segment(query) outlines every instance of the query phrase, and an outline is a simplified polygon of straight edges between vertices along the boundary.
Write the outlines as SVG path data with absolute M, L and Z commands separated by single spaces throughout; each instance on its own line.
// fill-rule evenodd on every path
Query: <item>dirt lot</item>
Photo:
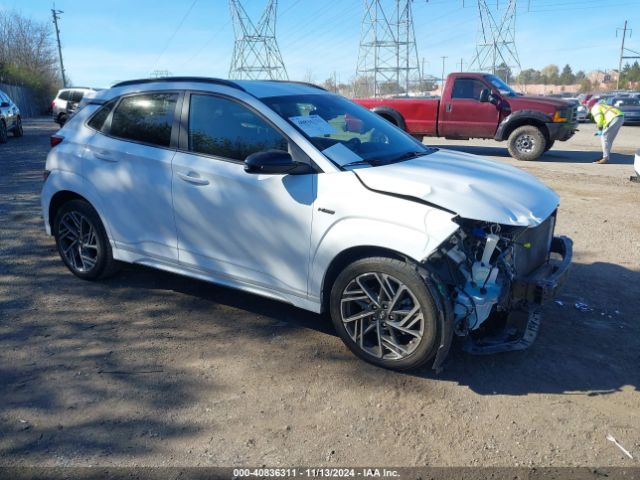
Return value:
M 485 357 L 466 356 L 456 343 L 443 373 L 437 376 L 427 369 L 404 375 L 373 368 L 352 356 L 333 332 L 329 320 L 291 307 L 220 287 L 140 267 L 130 267 L 104 283 L 86 283 L 72 276 L 61 264 L 51 239 L 44 234 L 38 200 L 49 137 L 55 126 L 46 120 L 25 124 L 25 136 L 0 147 L 0 465 L 273 465 L 410 466 L 414 465 L 639 466 L 640 445 L 640 185 L 629 183 L 633 149 L 640 147 L 640 128 L 623 127 L 612 165 L 591 165 L 600 153 L 590 126 L 534 163 L 518 163 L 508 158 L 503 144 L 459 142 L 454 148 L 489 155 L 535 174 L 559 193 L 562 201 L 557 232 L 574 238 L 575 266 L 560 303 L 547 306 L 539 338 L 529 351 Z M 628 459 L 605 437 L 610 432 L 636 459 Z M 577 310 L 575 302 L 587 303 L 588 311 Z

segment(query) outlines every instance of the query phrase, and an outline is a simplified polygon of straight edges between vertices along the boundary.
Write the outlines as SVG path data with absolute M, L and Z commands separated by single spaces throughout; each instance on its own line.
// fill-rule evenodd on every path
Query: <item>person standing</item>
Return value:
M 591 114 L 596 124 L 597 129 L 596 136 L 600 136 L 602 145 L 603 155 L 601 159 L 593 163 L 602 164 L 608 163 L 613 143 L 624 121 L 624 116 L 623 112 L 613 106 L 602 103 L 596 103 L 591 110 Z

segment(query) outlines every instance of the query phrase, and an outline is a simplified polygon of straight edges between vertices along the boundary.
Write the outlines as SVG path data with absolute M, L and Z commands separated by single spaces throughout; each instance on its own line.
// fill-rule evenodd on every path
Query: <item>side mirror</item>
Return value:
M 493 104 L 497 106 L 498 105 L 500 101 L 500 97 L 493 94 L 490 94 L 488 100 L 488 102 Z
M 479 100 L 481 103 L 485 103 L 490 101 L 490 90 L 485 88 L 486 89 L 482 89 L 479 96 Z
M 294 161 L 289 153 L 281 150 L 269 150 L 251 154 L 245 160 L 244 170 L 248 173 L 257 174 L 305 174 L 314 172 L 313 168 L 308 164 Z
M 5 108 L 10 107 L 10 103 L 8 102 L 2 102 L 0 105 L 1 108 Z

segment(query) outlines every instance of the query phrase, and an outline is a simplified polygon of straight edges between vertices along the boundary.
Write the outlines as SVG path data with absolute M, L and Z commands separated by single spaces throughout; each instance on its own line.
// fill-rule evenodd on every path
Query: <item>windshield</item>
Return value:
M 501 94 L 505 96 L 509 96 L 513 97 L 518 95 L 513 89 L 499 78 L 493 75 L 485 75 L 485 79 L 487 79 Z
M 388 164 L 431 153 L 436 150 L 426 146 L 402 132 L 381 117 L 354 103 L 340 96 L 331 94 L 312 94 L 263 98 L 263 102 L 309 139 L 323 154 L 339 167 L 374 166 Z

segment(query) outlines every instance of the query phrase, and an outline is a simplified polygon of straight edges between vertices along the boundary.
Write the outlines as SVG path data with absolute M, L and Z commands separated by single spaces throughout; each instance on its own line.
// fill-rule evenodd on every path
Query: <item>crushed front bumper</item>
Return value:
M 512 300 L 516 302 L 523 301 L 530 305 L 542 305 L 552 300 L 558 291 L 564 284 L 567 278 L 572 258 L 572 249 L 573 243 L 568 237 L 560 236 L 552 239 L 550 252 L 561 257 L 560 261 L 552 259 L 527 276 L 514 281 L 512 289 Z
M 519 279 L 513 282 L 511 297 L 513 309 L 510 313 L 506 325 L 496 334 L 477 337 L 473 336 L 468 336 L 463 347 L 466 352 L 476 355 L 485 355 L 527 349 L 535 340 L 538 333 L 540 321 L 540 305 L 552 300 L 563 285 L 567 278 L 572 258 L 572 242 L 568 237 L 560 236 L 552 239 L 550 252 L 561 256 L 560 260 L 552 259 L 524 278 Z

